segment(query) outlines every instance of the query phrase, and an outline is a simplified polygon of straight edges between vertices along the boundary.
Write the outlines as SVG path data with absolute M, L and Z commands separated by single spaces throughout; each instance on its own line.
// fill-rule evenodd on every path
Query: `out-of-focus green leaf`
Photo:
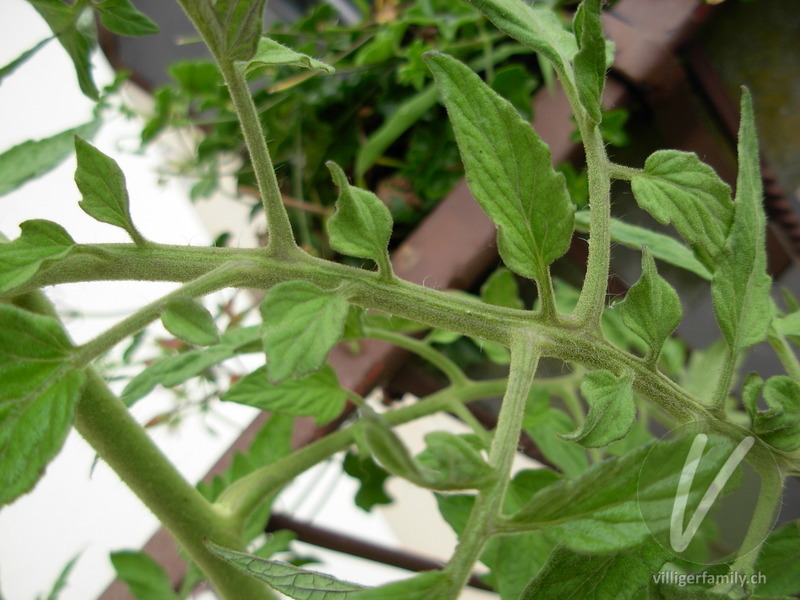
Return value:
M 209 346 L 220 341 L 219 334 L 212 315 L 199 303 L 191 298 L 185 297 L 177 297 L 169 299 L 161 316 L 162 322 L 167 330 L 180 339 L 190 344 L 202 346 Z
M 362 456 L 349 451 L 344 458 L 343 468 L 346 473 L 360 482 L 360 486 L 355 498 L 356 505 L 368 512 L 377 504 L 389 504 L 394 501 L 385 491 L 384 484 L 390 475 L 383 469 L 369 456 Z
M 0 67 L 0 83 L 33 56 L 50 41 L 55 38 L 52 36 L 46 38 L 39 42 L 29 49 L 25 51 L 16 58 L 2 67 Z
M 83 2 L 76 2 L 70 5 L 59 0 L 27 0 L 44 19 L 53 33 L 67 52 L 75 67 L 81 91 L 90 98 L 94 100 L 99 100 L 99 93 L 92 76 L 91 53 L 97 45 L 97 33 L 92 9 Z
M 53 136 L 39 140 L 28 140 L 9 149 L 0 155 L 0 195 L 10 192 L 28 181 L 36 178 L 48 172 L 57 166 L 73 152 L 75 135 L 85 138 L 91 138 L 97 131 L 101 123 L 98 118 L 90 122 L 75 128 L 68 129 Z
M 127 36 L 141 36 L 159 33 L 159 27 L 148 17 L 137 10 L 129 0 L 101 0 L 93 5 L 99 14 L 102 25 L 110 31 L 117 34 Z
M 174 592 L 168 576 L 163 567 L 150 556 L 142 552 L 134 551 L 125 551 L 111 553 L 111 561 L 118 578 L 125 582 L 131 594 L 138 600 L 179 600 L 179 596 Z
M 601 17 L 601 10 L 602 0 L 584 0 L 579 6 L 574 19 L 575 34 L 579 48 L 574 58 L 574 71 L 578 96 L 589 117 L 595 124 L 600 124 L 602 117 L 601 99 L 605 81 L 606 61 L 606 42 L 603 36 Z

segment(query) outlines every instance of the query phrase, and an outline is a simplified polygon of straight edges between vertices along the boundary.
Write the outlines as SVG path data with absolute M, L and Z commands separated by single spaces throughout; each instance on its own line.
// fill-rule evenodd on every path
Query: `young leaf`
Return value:
M 617 600 L 644 600 L 648 598 L 647 591 L 652 575 L 661 568 L 668 556 L 665 550 L 655 542 L 650 542 L 623 552 L 594 555 L 579 554 L 565 547 L 559 547 L 554 550 L 542 570 L 524 591 L 518 600 L 562 600 L 566 598 L 580 598 L 584 600 L 606 600 L 610 598 Z
M 574 27 L 579 49 L 574 58 L 574 71 L 578 96 L 589 117 L 596 125 L 602 121 L 602 110 L 601 99 L 605 81 L 606 63 L 606 44 L 603 35 L 601 19 L 601 8 L 602 0 L 584 0 L 579 6 L 574 18 Z
M 717 320 L 730 349 L 737 352 L 766 338 L 772 314 L 770 297 L 771 279 L 766 272 L 766 255 L 765 236 L 766 220 L 763 209 L 763 190 L 752 104 L 749 92 L 744 88 L 741 103 L 741 118 L 738 149 L 739 168 L 733 222 L 712 281 L 712 299 Z
M 227 59 L 235 61 L 248 61 L 256 52 L 261 38 L 266 0 L 217 0 L 213 6 L 214 16 L 218 29 L 215 33 L 217 38 L 218 50 Z
M 0 195 L 10 192 L 28 181 L 36 178 L 48 172 L 57 166 L 73 152 L 75 135 L 89 139 L 95 134 L 101 123 L 98 118 L 90 122 L 75 128 L 69 129 L 44 139 L 25 141 L 9 149 L 0 155 Z
M 446 574 L 441 571 L 432 571 L 418 574 L 408 579 L 390 583 L 374 588 L 368 588 L 353 595 L 347 600 L 412 600 L 416 599 L 435 600 L 445 600 L 445 593 L 448 586 L 448 580 Z
M 380 416 L 370 411 L 362 411 L 360 421 L 365 442 L 375 459 L 392 474 L 401 477 L 421 486 L 426 486 L 426 480 L 417 462 L 413 459 L 405 445 L 389 426 L 384 423 Z
M 692 251 L 679 241 L 669 236 L 627 223 L 617 219 L 612 219 L 610 231 L 612 240 L 629 248 L 637 250 L 646 245 L 655 258 L 694 273 L 702 278 L 710 281 L 712 276 L 711 271 L 697 259 Z M 576 230 L 588 233 L 589 229 L 590 213 L 587 209 L 575 213 Z
M 394 500 L 385 492 L 384 485 L 390 475 L 383 469 L 369 456 L 361 456 L 353 452 L 348 452 L 344 458 L 343 465 L 343 471 L 360 482 L 359 489 L 355 497 L 356 505 L 368 512 L 377 504 L 390 504 Z
M 426 58 L 447 107 L 465 167 L 470 188 L 476 199 L 497 226 L 499 251 L 506 265 L 512 270 L 541 284 L 548 279 L 548 265 L 565 253 L 571 243 L 574 207 L 570 200 L 563 175 L 552 169 L 550 150 L 529 125 L 522 120 L 513 106 L 494 92 L 470 69 L 452 57 L 430 52 Z
M 586 447 L 603 447 L 624 437 L 634 424 L 636 412 L 632 388 L 632 379 L 629 375 L 618 378 L 608 370 L 591 371 L 585 375 L 581 384 L 581 392 L 588 402 L 590 409 L 585 421 L 579 430 L 560 437 L 566 440 L 575 441 Z
M 159 27 L 148 17 L 136 9 L 129 0 L 102 0 L 94 4 L 94 8 L 98 11 L 102 25 L 111 32 L 125 36 L 141 36 L 159 33 Z
M 45 20 L 53 33 L 67 52 L 74 65 L 81 91 L 93 100 L 99 100 L 99 93 L 92 77 L 91 53 L 97 45 L 97 35 L 92 10 L 84 2 L 76 2 L 71 5 L 58 0 L 27 0 L 33 7 Z
M 563 27 L 557 15 L 549 6 L 542 4 L 531 5 L 517 0 L 466 0 L 469 4 L 486 16 L 497 28 L 547 58 L 562 75 L 571 74 L 569 64 L 578 49 L 575 37 Z
M 324 71 L 328 73 L 334 73 L 335 69 L 330 65 L 293 50 L 267 37 L 262 37 L 259 41 L 255 55 L 246 63 L 245 70 L 248 72 L 254 69 L 269 66 L 294 66 L 307 69 Z
M 381 273 L 386 276 L 392 273 L 388 253 L 388 245 L 392 230 L 392 217 L 386 205 L 373 193 L 350 185 L 343 170 L 336 164 L 329 161 L 327 165 L 340 192 L 336 207 L 336 211 L 327 224 L 331 247 L 346 255 L 375 260 Z
M 24 222 L 20 225 L 21 233 L 20 237 L 8 243 L 0 243 L 0 294 L 22 285 L 31 279 L 43 266 L 66 257 L 74 247 L 75 243 L 66 231 L 58 224 L 44 220 L 33 220 Z
M 519 309 L 525 308 L 523 302 L 519 296 L 519 287 L 513 273 L 506 269 L 501 267 L 492 273 L 481 288 L 481 299 L 485 302 L 493 305 Z
M 161 316 L 164 327 L 171 333 L 180 339 L 190 344 L 201 346 L 208 346 L 219 342 L 219 334 L 212 315 L 199 303 L 188 297 L 177 297 L 169 299 Z
M 126 231 L 136 243 L 140 243 L 144 240 L 132 223 L 129 208 L 129 203 L 124 174 L 114 160 L 101 152 L 89 143 L 76 136 L 75 143 L 77 162 L 75 181 L 83 197 L 79 204 L 84 211 L 96 220 L 120 227 Z
M 333 292 L 325 291 L 310 283 L 301 281 L 279 283 L 267 293 L 261 305 L 261 313 L 263 318 L 262 339 L 268 362 L 267 371 L 271 383 L 277 383 L 286 379 L 303 377 L 319 369 L 324 363 L 333 345 L 341 339 L 348 312 L 348 302 Z
M 426 480 L 438 489 L 450 489 L 457 490 L 462 489 L 479 488 L 492 479 L 494 471 L 485 461 L 476 445 L 468 438 L 446 432 L 434 432 L 425 435 L 426 450 L 416 457 L 417 463 L 422 467 Z
M 126 405 L 130 406 L 138 400 L 145 396 L 157 385 L 161 385 L 166 388 L 175 386 L 191 378 L 199 375 L 207 369 L 237 354 L 235 346 L 223 343 L 200 350 L 196 350 L 162 358 L 149 365 L 128 383 L 121 394 L 121 398 Z
M 642 255 L 642 275 L 626 294 L 623 302 L 618 305 L 622 320 L 629 328 L 646 342 L 649 347 L 648 353 L 645 359 L 654 365 L 658 360 L 663 346 L 666 340 L 677 327 L 680 322 L 682 314 L 680 299 L 674 289 L 658 274 L 654 260 L 646 246 Z
M 709 166 L 701 162 L 695 154 L 673 150 L 658 150 L 648 157 L 643 170 L 632 177 L 631 184 L 637 203 L 663 225 L 672 223 L 684 240 L 694 248 L 705 265 L 712 270 L 723 247 L 733 219 L 733 205 L 730 198 L 730 189 Z
M 228 401 L 255 407 L 267 411 L 296 416 L 313 416 L 319 425 L 327 423 L 340 414 L 343 410 L 347 394 L 339 385 L 335 371 L 328 364 L 312 374 L 299 379 L 286 380 L 273 386 L 267 378 L 268 367 L 261 367 L 240 380 L 221 396 L 221 400 Z
M 771 376 L 761 387 L 759 379 L 755 379 L 751 376 L 747 380 L 742 392 L 743 400 L 752 420 L 752 429 L 762 440 L 775 447 L 785 451 L 793 451 L 800 448 L 800 384 L 787 376 Z M 759 387 L 768 408 L 764 411 L 757 411 L 755 406 Z
M 68 362 L 72 347 L 59 322 L 53 318 L 28 312 L 10 305 L 0 304 L 0 380 L 3 384 L 0 388 L 0 505 L 9 503 L 32 488 L 43 473 L 46 466 L 59 451 L 72 425 L 75 410 L 85 377 L 82 371 L 72 369 Z
M 562 411 L 549 405 L 549 399 L 545 390 L 534 387 L 531 392 L 523 421 L 523 429 L 532 439 L 545 457 L 559 468 L 566 475 L 570 477 L 577 477 L 589 467 L 585 450 L 576 444 L 563 440 L 560 434 L 566 434 L 574 429 L 575 425 L 568 415 Z
M 659 535 L 669 530 L 672 508 L 693 436 L 687 435 L 668 441 L 640 447 L 622 456 L 595 465 L 576 478 L 557 482 L 537 492 L 523 508 L 511 517 L 512 523 L 529 524 L 527 528 L 544 529 L 550 537 L 577 552 L 603 553 L 629 549 L 642 543 L 651 535 Z M 687 501 L 687 511 L 691 514 L 733 450 L 734 442 L 721 436 L 710 437 L 707 452 L 700 460 Z M 645 458 L 650 468 L 645 472 L 642 468 Z
M 117 575 L 128 587 L 132 596 L 138 600 L 178 600 L 179 596 L 174 592 L 168 576 L 161 565 L 150 556 L 142 552 L 124 551 L 112 553 L 110 558 Z
M 365 589 L 364 586 L 339 580 L 329 575 L 300 568 L 285 562 L 268 560 L 227 549 L 207 540 L 206 545 L 212 552 L 238 569 L 266 583 L 283 594 L 296 600 L 354 600 L 356 592 Z

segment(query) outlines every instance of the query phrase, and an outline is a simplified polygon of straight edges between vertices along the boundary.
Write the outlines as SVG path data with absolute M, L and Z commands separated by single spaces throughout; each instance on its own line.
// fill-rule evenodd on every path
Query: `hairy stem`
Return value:
M 582 131 L 588 174 L 590 213 L 590 230 L 588 256 L 585 281 L 574 313 L 579 321 L 591 329 L 599 330 L 601 317 L 606 304 L 606 294 L 610 263 L 610 181 L 608 161 L 599 126 L 583 127 Z
M 267 600 L 275 597 L 265 585 L 247 576 L 209 552 L 203 544 L 204 539 L 209 539 L 228 547 L 245 550 L 245 543 L 231 518 L 211 504 L 183 477 L 152 441 L 145 431 L 132 417 L 122 402 L 111 392 L 102 376 L 91 365 L 86 369 L 87 379 L 76 411 L 75 428 L 97 453 L 153 513 L 169 531 L 206 576 L 224 600 Z M 40 291 L 17 300 L 18 304 L 36 312 L 57 316 L 53 307 Z
M 494 526 L 502 512 L 505 493 L 508 486 L 512 463 L 517 450 L 524 411 L 540 355 L 539 351 L 531 336 L 520 336 L 511 347 L 511 363 L 509 379 L 489 455 L 489 461 L 493 468 L 495 480 L 479 493 L 455 552 L 447 567 L 449 588 L 448 597 L 455 599 L 470 577 L 473 567 L 486 543 L 494 532 Z

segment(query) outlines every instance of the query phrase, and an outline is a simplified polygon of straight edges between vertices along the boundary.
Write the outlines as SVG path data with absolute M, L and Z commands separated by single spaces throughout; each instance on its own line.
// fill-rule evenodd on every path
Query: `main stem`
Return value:
M 466 527 L 460 538 L 456 551 L 446 569 L 449 582 L 448 598 L 458 599 L 459 592 L 466 584 L 485 544 L 494 532 L 497 518 L 501 516 L 505 494 L 507 489 L 513 460 L 517 450 L 525 407 L 539 359 L 540 352 L 532 336 L 517 337 L 512 344 L 510 374 L 488 460 L 494 469 L 495 479 L 488 487 L 480 491 L 472 510 Z
M 209 539 L 221 545 L 243 551 L 245 545 L 235 520 L 209 503 L 193 486 L 189 484 L 153 442 L 144 430 L 132 417 L 125 406 L 111 391 L 103 378 L 93 366 L 86 367 L 87 380 L 76 409 L 75 428 L 99 455 L 154 514 L 169 531 L 206 576 L 224 600 L 268 600 L 274 598 L 272 592 L 262 583 L 242 573 L 207 550 L 202 541 Z M 57 317 L 55 310 L 42 292 L 37 291 L 16 299 L 17 304 L 34 312 Z

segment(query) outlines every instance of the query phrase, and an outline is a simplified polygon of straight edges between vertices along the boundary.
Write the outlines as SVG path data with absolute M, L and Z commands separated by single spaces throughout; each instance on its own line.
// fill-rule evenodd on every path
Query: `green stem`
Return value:
M 494 469 L 495 480 L 479 493 L 455 552 L 445 570 L 448 575 L 449 592 L 447 597 L 455 599 L 468 580 L 484 546 L 494 532 L 495 526 L 502 513 L 504 497 L 508 486 L 513 459 L 516 454 L 525 406 L 540 356 L 539 349 L 530 336 L 521 336 L 512 343 L 510 374 L 488 460 Z
M 712 410 L 717 412 L 724 411 L 726 402 L 731 386 L 738 354 L 729 347 L 727 347 L 725 357 L 723 364 L 723 369 L 718 381 L 711 400 L 710 407 Z
M 613 163 L 609 163 L 610 175 L 612 179 L 627 181 L 631 181 L 635 176 L 643 173 L 643 170 Z
M 168 300 L 178 297 L 188 297 L 193 298 L 205 295 L 226 287 L 239 285 L 239 279 L 247 268 L 247 264 L 231 262 L 223 265 L 191 281 L 172 292 L 145 306 L 85 344 L 76 349 L 73 360 L 77 367 L 83 367 L 112 348 L 118 343 L 141 330 L 159 317 L 163 311 Z
M 247 576 L 209 552 L 203 544 L 205 538 L 229 547 L 244 550 L 245 544 L 234 519 L 208 502 L 194 487 L 187 482 L 153 442 L 142 427 L 133 419 L 124 404 L 111 392 L 102 376 L 90 365 L 86 368 L 87 380 L 76 409 L 75 428 L 98 454 L 153 513 L 169 531 L 206 576 L 224 600 L 266 600 L 274 597 L 265 585 Z M 35 292 L 17 300 L 17 304 L 34 311 L 56 317 L 55 309 L 41 292 Z
M 610 226 L 611 222 L 610 209 L 610 181 L 608 161 L 603 140 L 598 126 L 584 126 L 581 131 L 584 144 L 588 174 L 590 206 L 590 228 L 588 257 L 585 281 L 575 311 L 575 317 L 591 330 L 599 330 L 601 317 L 606 304 L 606 294 L 610 263 Z
M 789 344 L 785 336 L 775 331 L 772 327 L 769 334 L 768 340 L 775 353 L 789 376 L 800 383 L 800 362 Z
M 730 573 L 748 577 L 754 574 L 754 568 L 759 555 L 759 549 L 774 525 L 777 512 L 780 507 L 784 481 L 780 471 L 774 468 L 760 469 L 761 481 L 761 487 L 757 504 L 751 521 L 741 547 L 740 554 L 732 564 L 730 568 Z M 747 597 L 752 590 L 744 590 L 729 583 L 715 585 L 712 591 L 735 594 L 737 598 Z
M 416 354 L 436 367 L 445 374 L 453 385 L 463 385 L 468 382 L 468 378 L 456 363 L 426 343 L 411 337 L 390 331 L 373 328 L 365 328 L 364 333 L 367 338 L 385 341 Z
M 236 515 L 240 522 L 245 522 L 250 513 L 260 505 L 265 497 L 277 491 L 302 472 L 354 443 L 355 428 L 353 426 L 335 432 L 300 449 L 290 455 L 260 469 L 235 482 L 222 493 L 216 503 L 227 512 Z M 440 391 L 411 406 L 386 413 L 382 416 L 389 425 L 399 425 L 449 408 L 454 399 L 465 402 L 489 397 L 503 393 L 507 383 L 505 379 L 472 382 L 459 388 L 450 387 Z

